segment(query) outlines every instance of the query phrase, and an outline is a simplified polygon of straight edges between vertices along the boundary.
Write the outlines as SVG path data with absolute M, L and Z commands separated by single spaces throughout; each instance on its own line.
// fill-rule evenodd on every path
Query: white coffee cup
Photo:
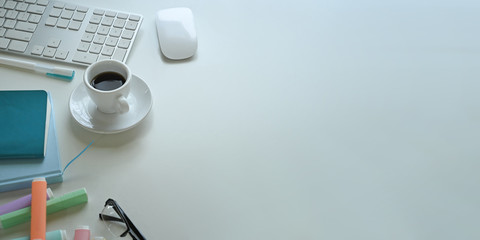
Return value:
M 85 70 L 84 77 L 84 83 L 88 93 L 93 102 L 96 104 L 98 110 L 104 113 L 123 113 L 129 111 L 129 105 L 127 99 L 130 89 L 130 83 L 132 79 L 131 71 L 127 65 L 117 60 L 102 60 L 92 64 Z

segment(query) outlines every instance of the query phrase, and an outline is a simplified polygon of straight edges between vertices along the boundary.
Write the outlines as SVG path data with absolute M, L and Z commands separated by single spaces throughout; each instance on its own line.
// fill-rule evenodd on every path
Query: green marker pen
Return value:
M 66 209 L 70 207 L 84 203 L 88 201 L 87 193 L 85 188 L 83 188 L 63 195 L 58 197 L 53 198 L 47 201 L 47 215 Z M 11 212 L 0 216 L 0 228 L 5 229 L 16 225 L 30 221 L 31 215 L 31 207 L 27 207 L 22 209 Z

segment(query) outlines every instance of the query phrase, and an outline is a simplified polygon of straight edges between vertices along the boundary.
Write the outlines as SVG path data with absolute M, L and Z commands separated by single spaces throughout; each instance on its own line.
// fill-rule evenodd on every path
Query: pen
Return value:
M 47 201 L 47 215 L 52 214 L 65 209 L 84 203 L 88 202 L 88 196 L 85 188 L 81 188 L 72 192 L 70 192 L 60 196 L 57 196 Z M 27 207 L 0 216 L 0 229 L 6 229 L 31 220 L 31 207 Z
M 67 237 L 66 230 L 57 230 L 55 231 L 47 232 L 46 235 L 46 240 L 67 240 Z M 30 237 L 28 236 L 24 236 L 26 237 L 22 237 L 13 239 L 11 240 L 30 240 Z
M 32 197 L 30 193 L 29 195 L 22 197 L 12 201 L 0 206 L 0 215 L 1 215 L 18 210 L 32 205 L 31 204 Z M 47 200 L 53 198 L 53 193 L 50 188 L 47 188 Z
M 36 178 L 32 181 L 32 190 L 31 213 L 31 221 L 30 232 L 31 240 L 45 240 L 46 236 L 46 224 L 47 206 L 46 193 L 47 185 L 46 181 L 44 177 Z
M 65 68 L 46 65 L 29 62 L 21 60 L 12 59 L 0 57 L 0 64 L 14 67 L 24 69 L 31 70 L 36 72 L 45 74 L 46 76 L 58 78 L 70 81 L 73 79 L 75 72 L 74 70 Z

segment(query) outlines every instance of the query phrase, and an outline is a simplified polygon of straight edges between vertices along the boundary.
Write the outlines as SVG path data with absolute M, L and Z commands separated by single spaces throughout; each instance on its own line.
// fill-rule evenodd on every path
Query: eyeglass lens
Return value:
M 101 213 L 102 221 L 106 226 L 107 228 L 114 236 L 119 237 L 127 231 L 127 226 L 123 221 L 122 219 L 115 210 L 113 206 L 109 205 L 105 206 Z

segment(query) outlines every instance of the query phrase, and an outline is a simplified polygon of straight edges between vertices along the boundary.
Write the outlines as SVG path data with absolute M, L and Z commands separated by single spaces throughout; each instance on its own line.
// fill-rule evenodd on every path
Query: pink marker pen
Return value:
M 74 236 L 74 240 L 90 240 L 90 230 L 88 226 L 79 226 L 75 231 Z

